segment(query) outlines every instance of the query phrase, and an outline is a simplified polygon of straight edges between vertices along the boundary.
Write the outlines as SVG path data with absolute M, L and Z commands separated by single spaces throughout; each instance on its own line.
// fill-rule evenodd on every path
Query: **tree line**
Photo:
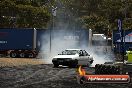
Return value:
M 1 0 L 0 3 L 0 27 L 5 27 L 28 28 L 34 28 L 32 27 L 39 28 L 46 28 L 52 19 L 52 14 L 51 12 L 52 6 L 57 7 L 58 7 L 57 12 L 58 13 L 60 13 L 64 15 L 66 12 L 67 10 L 67 16 L 63 17 L 66 19 L 71 21 L 70 22 L 74 23 L 73 27 L 74 26 L 78 26 L 78 24 L 83 28 L 92 29 L 98 31 L 106 30 L 117 29 L 117 20 L 120 19 L 123 21 L 123 28 L 126 29 L 132 29 L 132 0 Z M 62 9 L 64 10 L 62 13 Z M 68 14 L 69 12 L 69 16 Z
M 47 7 L 43 5 L 42 1 L 40 0 L 1 0 L 0 3 L 0 27 L 3 28 L 35 28 L 33 27 L 38 28 L 44 28 L 46 27 L 48 22 L 50 19 L 50 14 Z
M 89 28 L 99 32 L 99 31 L 108 30 L 106 31 L 110 30 L 117 29 L 118 25 L 117 23 L 118 19 L 121 19 L 123 24 L 122 28 L 125 29 L 132 29 L 132 0 L 62 0 L 68 5 L 70 10 L 71 8 L 71 12 L 73 12 L 74 16 L 75 14 L 77 18 L 76 19 L 77 22 L 81 22 L 79 23 L 82 24 L 82 27 L 89 29 Z M 66 1 L 70 1 L 68 2 L 66 3 Z M 72 11 L 73 10 L 75 11 Z

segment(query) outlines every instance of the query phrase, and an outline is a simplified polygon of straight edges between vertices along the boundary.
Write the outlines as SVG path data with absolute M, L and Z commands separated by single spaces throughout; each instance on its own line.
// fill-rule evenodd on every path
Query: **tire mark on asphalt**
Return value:
M 47 79 L 35 82 L 28 84 L 20 85 L 19 87 L 22 87 L 35 84 L 39 84 L 40 83 L 49 81 L 55 79 L 60 78 L 58 77 L 62 75 L 62 73 L 64 73 L 68 70 L 70 69 L 66 68 L 61 70 L 58 72 L 58 73 L 51 77 Z M 16 86 L 12 88 L 17 88 L 18 86 Z
M 37 74 L 40 73 L 40 72 L 45 70 L 46 69 L 42 69 L 35 71 L 33 74 L 29 75 L 27 76 L 29 77 L 26 77 L 22 79 L 21 79 L 18 81 L 13 82 L 8 84 L 9 85 L 5 85 L 7 86 L 16 85 L 14 84 L 20 83 L 29 79 L 33 77 Z M 53 67 L 50 67 L 46 65 L 45 64 L 45 68 L 48 69 L 48 68 L 51 69 Z

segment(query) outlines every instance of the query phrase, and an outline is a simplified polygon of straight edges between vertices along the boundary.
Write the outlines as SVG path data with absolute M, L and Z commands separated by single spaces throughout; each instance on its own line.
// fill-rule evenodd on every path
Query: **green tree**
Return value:
M 0 16 L 1 20 L 0 25 L 2 27 L 10 28 L 14 27 L 21 28 L 19 27 L 24 28 L 34 28 L 32 27 L 39 28 L 43 28 L 47 26 L 48 22 L 50 19 L 50 14 L 46 6 L 40 5 L 38 4 L 41 2 L 38 3 L 33 0 L 1 0 L 0 3 Z M 39 1 L 41 0 L 37 0 Z M 35 3 L 37 4 L 34 4 Z

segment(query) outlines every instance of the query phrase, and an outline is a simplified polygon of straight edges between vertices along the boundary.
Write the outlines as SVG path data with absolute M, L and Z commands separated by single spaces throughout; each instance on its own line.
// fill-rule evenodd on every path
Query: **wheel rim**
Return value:
M 30 58 L 33 58 L 33 54 L 31 52 L 29 55 Z
M 21 52 L 20 57 L 25 57 L 25 55 L 26 54 L 22 53 Z
M 11 57 L 16 57 L 17 54 L 15 53 L 11 53 Z

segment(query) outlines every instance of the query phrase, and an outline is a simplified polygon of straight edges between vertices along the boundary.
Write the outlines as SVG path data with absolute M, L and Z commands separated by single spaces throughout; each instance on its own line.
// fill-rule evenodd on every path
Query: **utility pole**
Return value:
M 123 64 L 124 62 L 124 40 L 125 42 L 124 35 L 124 30 L 122 28 L 122 20 L 120 19 L 118 19 L 118 28 L 120 35 L 121 41 L 120 42 L 121 48 L 119 49 L 123 52 L 121 52 Z
M 122 48 L 121 46 L 122 50 L 122 58 L 124 64 L 124 47 L 125 43 L 124 45 L 125 42 L 124 31 L 122 27 L 122 20 L 121 23 L 121 42 Z
M 54 18 L 56 15 L 56 11 L 57 7 L 52 6 L 52 28 L 50 30 L 50 54 L 52 50 L 52 32 L 54 29 Z
M 122 50 L 122 56 L 123 58 L 122 59 L 124 64 L 124 60 L 125 48 L 125 31 L 122 26 L 122 22 L 124 21 L 121 21 L 121 26 L 122 32 L 121 30 L 122 39 L 121 44 L 122 42 L 121 46 L 122 44 L 122 48 L 123 52 Z M 125 21 L 126 23 L 127 15 L 127 7 L 128 9 L 127 5 L 128 7 L 127 1 L 123 0 L 125 1 L 125 12 L 124 10 Z

